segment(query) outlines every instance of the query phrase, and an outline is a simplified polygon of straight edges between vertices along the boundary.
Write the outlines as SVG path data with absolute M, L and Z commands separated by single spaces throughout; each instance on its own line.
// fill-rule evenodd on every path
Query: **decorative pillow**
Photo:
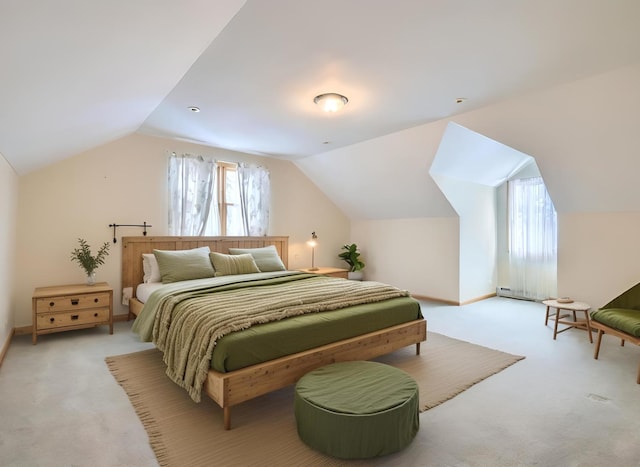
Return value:
M 158 264 L 156 258 L 154 254 L 142 254 L 143 260 L 143 273 L 144 271 L 143 280 L 144 283 L 149 283 L 162 282 L 161 276 Z
M 249 248 L 245 249 L 241 248 L 229 248 L 229 254 L 234 255 L 248 254 L 252 255 L 258 268 L 259 268 L 260 272 L 283 271 L 286 269 L 274 245 L 260 248 Z
M 248 254 L 234 255 L 228 255 L 215 252 L 211 252 L 209 256 L 215 270 L 215 276 L 219 276 L 243 274 L 259 273 L 260 271 L 252 255 Z
M 214 270 L 209 257 L 210 248 L 208 246 L 187 250 L 179 250 L 175 251 L 167 250 L 154 250 L 154 255 L 157 260 L 163 284 L 167 283 L 211 277 L 214 277 Z

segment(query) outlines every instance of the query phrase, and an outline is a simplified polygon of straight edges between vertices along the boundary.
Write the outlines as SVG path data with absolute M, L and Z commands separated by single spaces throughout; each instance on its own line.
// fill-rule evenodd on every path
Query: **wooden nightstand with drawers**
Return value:
M 32 298 L 33 327 L 32 336 L 32 343 L 37 345 L 37 336 L 39 335 L 98 326 L 103 325 L 109 325 L 109 332 L 113 335 L 113 290 L 106 281 L 92 285 L 79 284 L 36 288 Z

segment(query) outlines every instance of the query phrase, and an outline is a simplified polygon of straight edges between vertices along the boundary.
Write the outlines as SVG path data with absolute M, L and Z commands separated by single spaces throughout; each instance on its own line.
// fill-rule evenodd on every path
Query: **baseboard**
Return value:
M 432 301 L 456 306 L 460 306 L 465 305 L 484 300 L 488 298 L 495 297 L 497 293 L 491 293 L 481 296 L 462 302 L 431 297 L 427 296 L 411 294 L 412 297 L 418 300 Z
M 8 350 L 13 336 L 15 331 L 12 329 L 5 343 L 3 344 L 2 349 L 0 352 L 0 367 L 1 367 L 5 358 L 6 354 Z
M 32 325 L 26 325 L 28 326 L 15 327 L 13 331 L 14 331 L 14 335 L 19 335 L 32 334 L 33 329 Z
M 417 300 L 431 301 L 452 305 L 459 305 L 460 303 L 456 301 L 448 300 L 428 296 L 412 294 L 410 296 Z
M 124 321 L 128 321 L 129 319 L 129 314 L 118 314 L 113 316 L 113 321 L 115 322 Z
M 495 293 L 490 293 L 485 295 L 477 297 L 473 299 L 468 300 L 461 303 L 459 304 L 461 305 L 465 305 L 484 300 L 493 297 L 497 296 L 497 294 Z

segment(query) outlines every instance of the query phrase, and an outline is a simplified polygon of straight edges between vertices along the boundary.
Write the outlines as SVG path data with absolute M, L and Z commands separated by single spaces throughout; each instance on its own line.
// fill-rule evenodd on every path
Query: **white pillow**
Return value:
M 154 254 L 142 254 L 143 260 L 143 273 L 144 271 L 143 280 L 144 283 L 150 283 L 161 282 L 161 278 L 159 266 L 156 258 Z

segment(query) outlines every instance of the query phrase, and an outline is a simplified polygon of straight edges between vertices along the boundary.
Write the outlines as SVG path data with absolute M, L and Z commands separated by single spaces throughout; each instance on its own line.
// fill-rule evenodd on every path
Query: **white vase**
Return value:
M 363 273 L 360 269 L 360 271 L 352 271 L 348 272 L 348 279 L 352 280 L 356 280 L 361 281 L 363 278 Z
M 96 275 L 95 271 L 88 274 L 87 275 L 86 284 L 89 285 L 94 285 L 96 281 Z

